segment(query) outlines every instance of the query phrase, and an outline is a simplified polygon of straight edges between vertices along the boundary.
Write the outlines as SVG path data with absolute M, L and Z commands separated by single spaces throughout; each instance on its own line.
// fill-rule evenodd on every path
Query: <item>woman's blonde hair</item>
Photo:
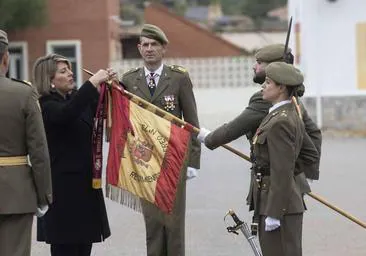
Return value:
M 68 65 L 69 69 L 71 69 L 71 64 L 69 60 L 65 57 L 61 55 L 55 54 L 48 54 L 50 55 L 43 56 L 37 59 L 33 67 L 32 80 L 33 85 L 37 88 L 38 92 L 41 96 L 49 94 L 52 88 L 51 86 L 51 82 L 54 77 L 57 70 L 57 63 L 64 62 Z

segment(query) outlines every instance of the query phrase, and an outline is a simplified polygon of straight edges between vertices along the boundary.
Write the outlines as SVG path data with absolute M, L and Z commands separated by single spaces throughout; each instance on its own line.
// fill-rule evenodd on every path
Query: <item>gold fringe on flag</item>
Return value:
M 106 187 L 106 197 L 110 198 L 113 201 L 117 202 L 130 208 L 136 211 L 141 213 L 142 211 L 141 201 L 139 197 L 126 190 L 120 188 L 109 184 L 107 184 Z

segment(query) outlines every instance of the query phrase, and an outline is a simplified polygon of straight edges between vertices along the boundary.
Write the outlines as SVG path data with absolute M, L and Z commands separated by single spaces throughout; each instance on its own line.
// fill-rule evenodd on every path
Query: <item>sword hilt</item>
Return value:
M 230 233 L 235 233 L 233 234 L 239 235 L 239 233 L 237 231 L 238 228 L 235 226 L 229 226 L 228 228 L 227 226 L 227 231 Z
M 231 216 L 236 224 L 237 226 L 238 224 L 238 226 L 243 224 L 244 222 L 239 219 L 236 214 L 232 209 L 230 209 L 227 214 L 226 216 L 229 215 Z
M 230 209 L 226 215 L 225 214 L 224 221 L 229 214 L 233 219 L 235 223 L 235 225 L 233 226 L 229 226 L 227 227 L 227 231 L 230 233 L 238 234 L 237 230 L 241 228 L 241 227 L 244 223 L 244 222 L 240 220 L 232 209 Z

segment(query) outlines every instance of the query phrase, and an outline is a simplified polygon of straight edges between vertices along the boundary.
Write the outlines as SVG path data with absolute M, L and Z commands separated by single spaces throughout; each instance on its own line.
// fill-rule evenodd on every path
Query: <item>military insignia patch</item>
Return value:
M 168 111 L 173 111 L 175 108 L 176 107 L 175 102 L 175 96 L 173 95 L 165 95 L 162 99 L 162 105 L 163 105 L 165 110 Z
M 177 65 L 171 65 L 170 67 L 172 70 L 179 71 L 183 73 L 186 73 L 187 71 L 185 68 Z
M 139 70 L 139 68 L 137 67 L 135 68 L 133 68 L 129 70 L 124 73 L 123 74 L 121 78 L 119 79 L 122 80 L 125 76 L 129 76 L 128 75 L 133 73 Z
M 31 82 L 26 80 L 23 80 L 23 82 L 31 86 L 32 86 Z
M 12 80 L 16 82 L 19 82 L 26 85 L 31 86 L 32 86 L 31 82 L 30 82 L 26 80 L 21 80 L 13 78 L 9 78 Z

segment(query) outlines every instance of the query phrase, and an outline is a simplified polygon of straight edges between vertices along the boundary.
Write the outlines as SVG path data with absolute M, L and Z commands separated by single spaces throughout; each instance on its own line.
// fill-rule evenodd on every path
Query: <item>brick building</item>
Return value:
M 96 0 L 47 0 L 48 20 L 45 26 L 17 31 L 9 33 L 10 49 L 11 57 L 10 76 L 28 80 L 31 80 L 31 72 L 34 61 L 39 57 L 46 54 L 55 52 L 63 55 L 69 58 L 73 64 L 73 69 L 78 86 L 81 82 L 89 76 L 81 72 L 81 66 L 93 71 L 107 67 L 111 61 L 121 57 L 121 48 L 119 22 L 119 13 L 120 5 L 119 0 L 108 0 L 104 1 Z

